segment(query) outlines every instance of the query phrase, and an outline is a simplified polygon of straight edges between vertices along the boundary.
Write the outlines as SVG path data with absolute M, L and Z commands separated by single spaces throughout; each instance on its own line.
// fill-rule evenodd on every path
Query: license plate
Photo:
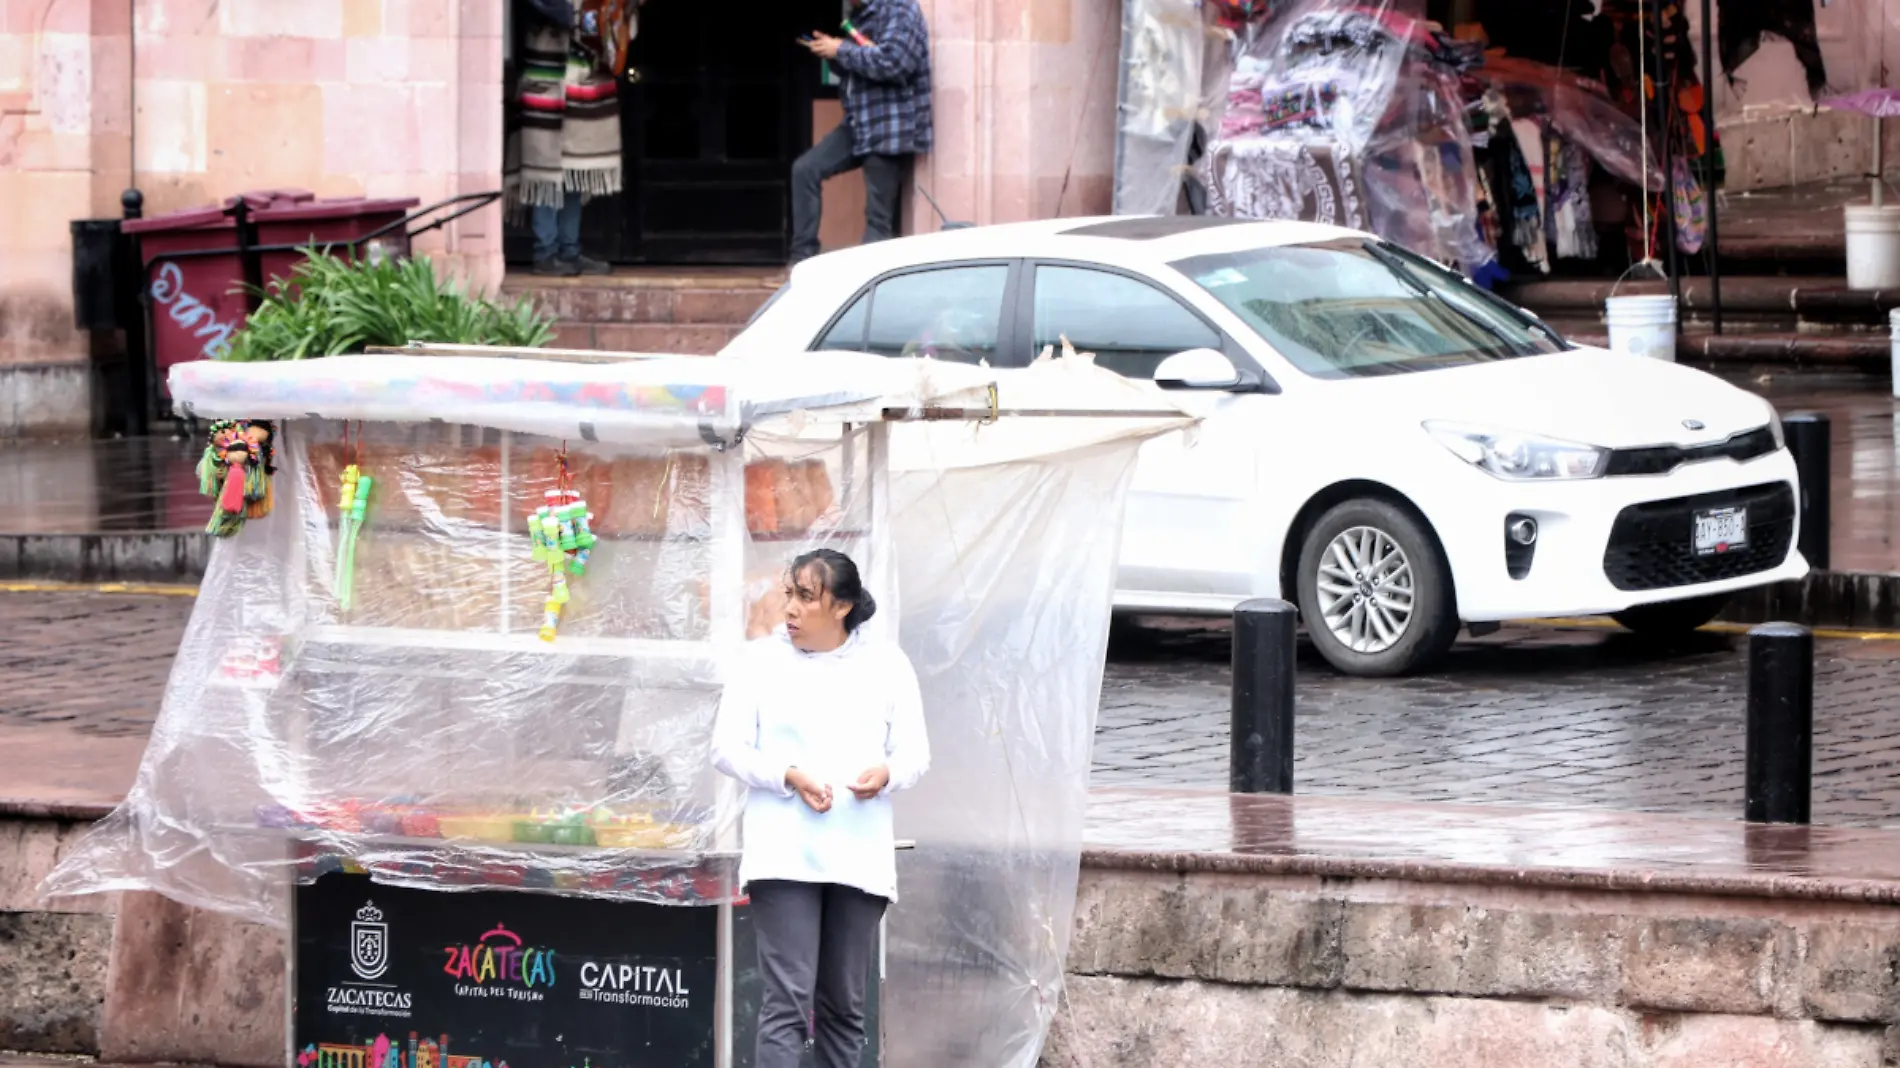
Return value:
M 1735 551 L 1746 546 L 1748 534 L 1746 507 L 1732 507 L 1699 511 L 1694 514 L 1693 548 L 1697 556 L 1707 556 Z

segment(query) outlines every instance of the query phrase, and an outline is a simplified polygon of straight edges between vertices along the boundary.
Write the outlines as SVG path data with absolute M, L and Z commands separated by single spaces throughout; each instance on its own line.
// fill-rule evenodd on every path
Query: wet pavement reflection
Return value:
M 1399 800 L 1638 810 L 1729 819 L 1742 815 L 1746 693 L 1746 638 L 1714 629 L 1668 643 L 1602 626 L 1524 626 L 1461 642 L 1430 675 L 1395 679 L 1355 679 L 1337 674 L 1302 640 L 1296 682 L 1295 789 L 1302 794 L 1383 796 Z M 1101 785 L 1210 787 L 1225 784 L 1228 768 L 1232 654 L 1228 628 L 1220 622 L 1150 618 L 1118 623 L 1112 639 L 1097 724 L 1093 781 Z M 1823 638 L 1816 645 L 1813 813 L 1820 823 L 1863 826 L 1900 825 L 1900 642 Z
M 1832 424 L 1831 473 L 1831 570 L 1861 573 L 1900 573 L 1900 432 L 1900 400 L 1881 391 L 1818 389 L 1800 377 L 1769 375 L 1738 383 L 1769 398 L 1784 416 L 1803 411 L 1825 414 Z
M 1900 894 L 1900 830 L 1768 825 L 1627 812 L 1404 803 L 1337 797 L 1242 795 L 1179 789 L 1099 788 L 1091 792 L 1085 837 L 1090 849 L 1163 854 L 1232 854 L 1240 857 L 1299 858 L 1338 862 L 1343 875 L 1358 861 L 1394 869 L 1407 865 L 1473 867 L 1530 875 L 1569 872 L 1616 872 L 1637 878 L 1688 877 L 1713 883 L 1738 879 L 1808 879 L 1838 883 L 1887 884 L 1886 894 Z M 1368 865 L 1360 874 L 1378 874 Z
M 135 533 L 201 530 L 210 515 L 210 500 L 200 494 L 194 467 L 202 453 L 202 442 L 147 437 L 85 442 L 16 442 L 5 445 L 0 472 L 0 533 L 21 534 Z

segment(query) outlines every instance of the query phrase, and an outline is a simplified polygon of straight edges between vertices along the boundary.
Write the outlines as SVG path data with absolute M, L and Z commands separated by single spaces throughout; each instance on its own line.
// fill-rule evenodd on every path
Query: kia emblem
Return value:
M 1686 429 L 1690 431 L 1700 431 L 1706 428 L 1705 424 L 1700 421 L 1692 419 L 1684 419 L 1681 425 Z

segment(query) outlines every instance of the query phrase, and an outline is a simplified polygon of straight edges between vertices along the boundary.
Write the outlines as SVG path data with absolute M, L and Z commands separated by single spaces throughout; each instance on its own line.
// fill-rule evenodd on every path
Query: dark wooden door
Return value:
M 794 0 L 764 4 L 727 5 L 699 0 L 648 0 L 632 55 L 640 79 L 626 91 L 624 113 L 628 192 L 622 203 L 622 261 L 645 263 L 777 264 L 786 260 L 789 244 L 789 173 L 792 162 L 811 141 L 811 106 L 820 81 L 819 63 L 794 42 L 801 33 L 836 25 L 838 0 Z
M 789 174 L 792 161 L 811 143 L 812 101 L 836 92 L 822 88 L 819 63 L 795 39 L 817 28 L 835 33 L 842 7 L 840 0 L 779 0 L 765 4 L 726 5 L 702 0 L 647 0 L 630 58 L 639 78 L 621 85 L 624 167 L 623 194 L 591 200 L 584 212 L 582 243 L 586 254 L 624 264 L 783 264 L 790 248 Z M 510 221 L 507 244 L 509 262 L 527 262 L 532 239 L 523 219 Z

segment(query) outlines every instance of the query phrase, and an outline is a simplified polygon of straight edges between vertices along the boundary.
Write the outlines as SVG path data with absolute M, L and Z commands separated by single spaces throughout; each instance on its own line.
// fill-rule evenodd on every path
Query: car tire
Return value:
M 1692 632 L 1713 620 L 1731 600 L 1727 593 L 1688 599 L 1642 605 L 1611 615 L 1617 623 L 1636 634 L 1661 638 L 1679 636 Z
M 1457 637 L 1458 627 L 1454 587 L 1447 564 L 1434 536 L 1418 517 L 1388 502 L 1369 498 L 1347 501 L 1328 510 L 1307 530 L 1299 558 L 1296 587 L 1301 618 L 1317 651 L 1341 673 L 1363 677 L 1391 677 L 1425 670 L 1443 657 Z M 1399 569 L 1385 575 L 1356 571 L 1348 579 L 1339 563 L 1357 558 L 1359 565 Z M 1395 605 L 1403 603 L 1402 587 L 1410 598 L 1410 611 L 1394 634 Z

